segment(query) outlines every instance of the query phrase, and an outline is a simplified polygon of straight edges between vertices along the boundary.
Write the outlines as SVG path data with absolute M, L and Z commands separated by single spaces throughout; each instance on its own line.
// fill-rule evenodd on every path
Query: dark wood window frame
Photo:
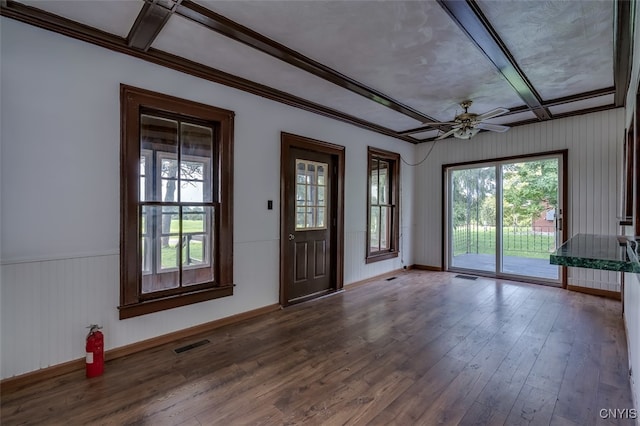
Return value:
M 635 148 L 635 136 L 633 123 L 626 133 L 626 140 L 623 148 L 624 162 L 623 197 L 624 206 L 623 211 L 623 222 L 631 221 L 634 215 L 634 170 Z
M 121 84 L 121 210 L 120 233 L 120 295 L 119 318 L 123 319 L 231 295 L 233 294 L 233 134 L 234 112 Z M 151 111 L 174 116 L 187 120 L 212 123 L 216 130 L 215 151 L 213 169 L 217 175 L 212 190 L 215 196 L 217 211 L 213 225 L 214 267 L 213 281 L 195 286 L 183 287 L 172 290 L 143 295 L 141 290 L 140 209 L 139 193 L 140 153 L 140 116 L 143 111 Z
M 365 260 L 366 264 L 398 257 L 399 252 L 399 213 L 400 171 L 400 155 L 396 153 L 371 147 L 368 147 L 367 156 L 367 191 L 366 256 Z M 388 217 L 389 224 L 388 229 L 388 248 L 374 251 L 372 248 L 372 239 L 371 226 L 372 222 L 371 211 L 376 205 L 382 208 L 387 208 L 391 213 Z M 380 160 L 386 162 L 389 166 L 388 178 L 390 178 L 388 200 L 380 205 L 379 200 L 374 206 L 371 192 L 372 182 L 373 163 Z

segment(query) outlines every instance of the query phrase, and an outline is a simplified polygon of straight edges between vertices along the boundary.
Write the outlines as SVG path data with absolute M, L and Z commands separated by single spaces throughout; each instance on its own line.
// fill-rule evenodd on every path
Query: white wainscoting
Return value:
M 113 328 L 117 319 L 117 311 L 119 284 L 119 255 L 100 256 L 5 264 L 1 266 L 2 293 L 1 308 L 1 373 L 3 378 L 79 358 L 84 355 L 84 344 L 87 331 L 84 327 L 93 323 L 105 326 L 107 348 L 113 347 Z

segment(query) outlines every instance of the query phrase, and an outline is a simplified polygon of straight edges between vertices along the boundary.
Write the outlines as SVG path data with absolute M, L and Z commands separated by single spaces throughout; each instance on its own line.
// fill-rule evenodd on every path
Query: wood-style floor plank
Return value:
M 618 301 L 548 287 L 481 278 L 474 281 L 456 278 L 454 274 L 419 271 L 400 273 L 394 281 L 378 280 L 346 291 L 234 324 L 107 363 L 104 376 L 88 380 L 81 371 L 58 377 L 1 396 L 1 424 L 31 424 L 246 425 L 300 424 L 311 425 L 414 425 L 570 425 L 633 424 L 632 420 L 599 418 L 599 409 L 632 409 L 628 379 L 626 339 Z M 210 343 L 176 355 L 172 349 L 206 338 Z

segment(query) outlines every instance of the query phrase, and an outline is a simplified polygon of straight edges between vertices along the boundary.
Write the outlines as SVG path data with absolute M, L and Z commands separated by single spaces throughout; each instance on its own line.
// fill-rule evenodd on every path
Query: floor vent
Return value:
M 385 280 L 387 281 L 391 281 L 396 279 L 398 277 L 394 276 L 392 277 L 390 277 Z
M 175 349 L 174 350 L 175 353 L 178 354 L 182 353 L 203 345 L 210 343 L 210 341 L 206 339 Z
M 469 280 L 475 280 L 479 277 L 466 275 L 457 274 L 459 275 L 455 275 L 455 278 L 459 278 Z

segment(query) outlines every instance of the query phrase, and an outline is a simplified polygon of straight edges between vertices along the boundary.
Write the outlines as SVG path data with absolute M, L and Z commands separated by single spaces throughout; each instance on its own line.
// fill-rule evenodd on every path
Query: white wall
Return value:
M 0 327 L 0 378 L 5 378 L 83 357 L 86 325 L 97 322 L 105 327 L 107 350 L 278 302 L 279 270 L 279 186 L 280 132 L 285 131 L 346 146 L 345 231 L 345 283 L 350 283 L 414 263 L 411 251 L 414 169 L 402 167 L 403 204 L 402 208 L 402 258 L 364 265 L 367 145 L 400 153 L 409 163 L 414 161 L 416 148 L 410 144 L 135 59 L 2 17 L 0 21 L 1 158 L 0 185 L 1 220 Z M 123 83 L 235 111 L 234 266 L 235 292 L 234 296 L 120 321 L 116 307 L 119 302 L 119 163 L 120 121 L 119 84 Z M 270 198 L 276 207 L 270 212 L 265 206 Z
M 640 274 L 625 273 L 625 277 L 624 298 L 625 312 L 624 316 L 627 334 L 629 365 L 633 375 L 630 378 L 632 394 L 635 408 L 640 408 L 640 305 Z
M 579 233 L 602 234 L 615 234 L 619 232 L 617 225 L 618 185 L 621 167 L 624 109 L 613 110 L 513 128 L 505 133 L 480 133 L 469 141 L 448 139 L 438 142 L 427 161 L 418 169 L 416 187 L 417 211 L 415 217 L 418 221 L 415 251 L 416 263 L 433 266 L 442 266 L 441 244 L 442 226 L 442 165 L 447 164 L 558 150 L 568 148 L 568 236 Z M 619 292 L 618 274 L 603 271 L 569 268 L 569 284 Z M 423 158 L 431 144 L 419 145 L 418 160 Z

